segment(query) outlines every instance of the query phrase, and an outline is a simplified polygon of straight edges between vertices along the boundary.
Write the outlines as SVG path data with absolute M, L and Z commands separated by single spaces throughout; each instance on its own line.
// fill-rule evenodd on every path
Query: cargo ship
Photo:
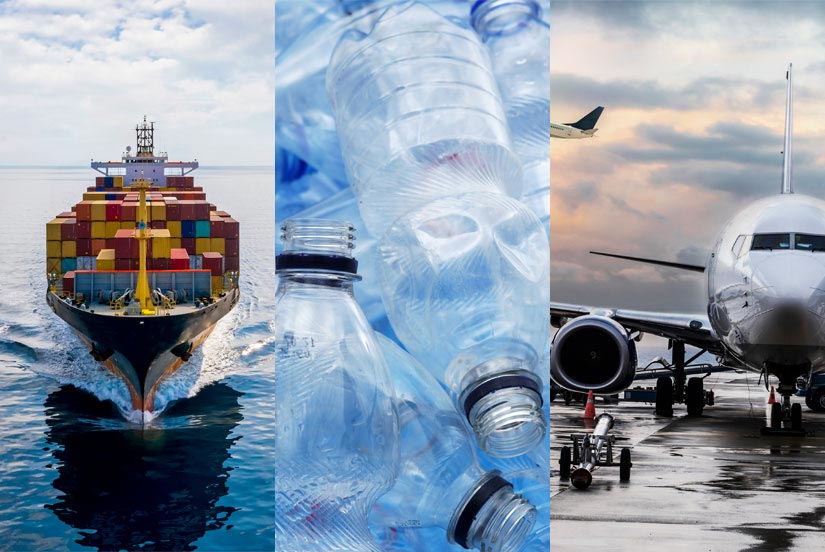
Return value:
M 191 172 L 198 168 L 198 162 L 170 162 L 166 153 L 154 154 L 154 123 L 144 121 L 136 126 L 137 146 L 134 155 L 128 146 L 119 162 L 92 162 L 90 167 L 101 174 L 76 205 L 46 224 L 48 303 L 54 312 L 74 329 L 95 359 L 126 383 L 134 410 L 154 412 L 157 385 L 174 373 L 208 337 L 217 322 L 235 306 L 239 298 L 239 222 L 207 201 L 203 189 L 195 186 Z

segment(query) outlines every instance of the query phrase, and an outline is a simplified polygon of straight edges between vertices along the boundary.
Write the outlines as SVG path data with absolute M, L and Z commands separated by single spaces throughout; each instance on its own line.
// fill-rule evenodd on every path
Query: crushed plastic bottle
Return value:
M 352 29 L 345 33 L 332 55 L 327 76 L 327 85 L 349 178 L 359 202 L 363 219 L 372 234 L 380 237 L 399 216 L 444 196 L 476 191 L 495 191 L 518 197 L 522 190 L 520 162 L 512 150 L 506 119 L 486 49 L 475 32 L 461 27 L 419 2 L 405 2 L 385 9 L 369 30 Z
M 378 340 L 390 367 L 396 394 L 396 406 L 399 418 L 401 464 L 396 484 L 376 504 L 369 519 L 374 525 L 392 527 L 443 527 L 446 541 L 485 552 L 516 552 L 530 533 L 535 520 L 535 509 L 529 502 L 513 491 L 513 486 L 496 471 L 486 472 L 479 466 L 470 437 L 462 420 L 439 384 L 420 363 L 386 337 L 378 335 Z
M 549 342 L 549 245 L 543 228 L 533 213 L 520 202 L 501 194 L 475 193 L 438 200 L 399 219 L 381 240 L 379 247 L 382 294 L 391 324 L 405 347 L 435 375 L 450 391 L 459 411 L 465 414 L 481 446 L 487 453 L 502 457 L 519 456 L 537 445 L 546 433 L 546 421 L 541 409 L 541 393 L 547 374 L 541 373 L 543 354 Z
M 352 284 L 356 278 L 357 261 L 351 255 L 353 228 L 349 223 L 324 220 L 290 219 L 283 226 L 284 249 L 275 262 L 279 279 L 275 308 L 276 358 L 275 391 L 276 436 L 275 441 L 276 515 L 276 550 L 292 552 L 379 551 L 367 525 L 367 517 L 376 499 L 393 485 L 398 466 L 398 423 L 386 361 L 373 333 L 353 297 Z

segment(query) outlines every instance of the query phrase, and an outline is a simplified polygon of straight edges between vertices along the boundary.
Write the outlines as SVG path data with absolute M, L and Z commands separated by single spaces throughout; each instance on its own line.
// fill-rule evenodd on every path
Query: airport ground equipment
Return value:
M 802 377 L 797 380 L 797 396 L 804 397 L 807 405 L 809 409 L 819 412 L 825 412 L 825 374 L 816 374 L 812 378 Z
M 613 467 L 618 466 L 620 470 L 620 481 L 629 481 L 632 464 L 631 459 L 631 452 L 629 448 L 621 448 L 618 463 L 614 461 L 614 448 L 617 437 L 609 433 L 614 424 L 614 417 L 607 413 L 602 413 L 598 418 L 593 432 L 589 434 L 574 434 L 570 436 L 573 442 L 572 447 L 568 446 L 562 447 L 559 463 L 560 467 L 560 479 L 565 480 L 569 479 L 574 487 L 580 489 L 587 489 L 592 482 L 592 473 L 599 467 Z

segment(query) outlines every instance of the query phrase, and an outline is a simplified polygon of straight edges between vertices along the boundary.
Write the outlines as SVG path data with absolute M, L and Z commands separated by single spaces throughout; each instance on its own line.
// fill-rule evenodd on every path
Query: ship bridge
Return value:
M 133 155 L 131 146 L 127 146 L 126 150 L 122 155 L 121 161 L 91 161 L 91 168 L 105 176 L 123 176 L 123 187 L 131 186 L 133 180 L 138 180 L 142 177 L 151 182 L 154 187 L 166 187 L 166 176 L 183 176 L 187 175 L 199 167 L 197 159 L 188 162 L 178 161 L 169 161 L 167 152 L 159 152 L 155 155 L 153 142 L 154 132 L 154 122 L 147 122 L 145 115 L 143 122 L 136 125 L 137 151 Z

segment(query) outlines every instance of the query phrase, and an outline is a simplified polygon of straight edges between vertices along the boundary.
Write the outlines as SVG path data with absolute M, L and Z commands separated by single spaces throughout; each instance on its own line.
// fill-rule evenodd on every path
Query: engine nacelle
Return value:
M 586 393 L 591 390 L 596 394 L 606 395 L 619 393 L 630 387 L 635 377 L 637 362 L 635 343 L 625 328 L 614 320 L 603 316 L 589 315 L 574 319 L 560 328 L 553 338 L 551 354 L 551 379 L 560 386 L 570 391 Z

